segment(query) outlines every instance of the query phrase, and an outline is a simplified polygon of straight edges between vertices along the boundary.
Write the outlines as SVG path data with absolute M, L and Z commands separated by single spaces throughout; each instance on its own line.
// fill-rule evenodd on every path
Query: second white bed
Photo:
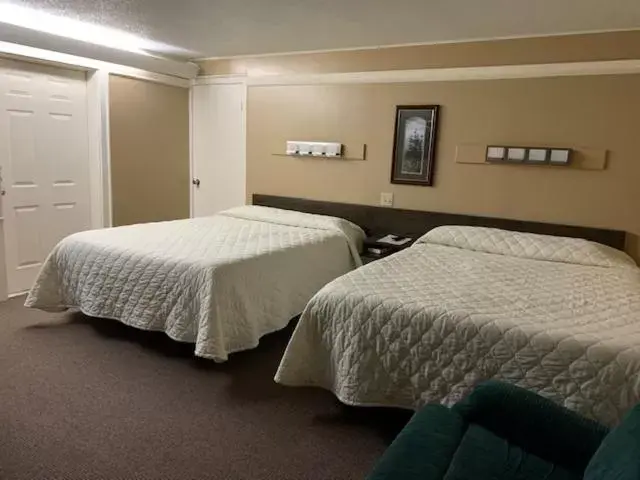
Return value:
M 278 370 L 275 380 L 286 385 L 312 385 L 332 390 L 342 402 L 353 405 L 378 405 L 415 408 L 430 402 L 455 403 L 482 380 L 499 379 L 533 390 L 566 406 L 608 424 L 617 423 L 625 411 L 640 401 L 640 271 L 628 256 L 610 248 L 582 240 L 526 234 L 474 227 L 440 227 L 424 237 L 409 249 L 346 274 L 323 288 L 306 307 Z

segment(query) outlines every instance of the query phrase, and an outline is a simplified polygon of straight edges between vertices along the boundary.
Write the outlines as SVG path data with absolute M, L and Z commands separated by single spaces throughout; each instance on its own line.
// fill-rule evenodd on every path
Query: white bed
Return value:
M 477 227 L 439 227 L 424 236 L 411 248 L 353 271 L 327 285 L 311 300 L 302 315 L 277 372 L 275 381 L 290 386 L 318 386 L 332 391 L 344 403 L 354 405 L 377 405 L 416 408 L 428 402 L 454 403 L 485 379 L 500 379 L 537 392 L 583 414 L 611 425 L 619 421 L 624 412 L 640 400 L 640 270 L 626 254 L 605 246 L 583 240 L 511 232 Z
M 360 265 L 358 250 L 365 234 L 359 227 L 343 219 L 256 206 L 232 209 L 210 217 L 137 225 L 78 233 L 61 241 L 49 255 L 26 301 L 26 306 L 47 310 L 76 308 L 91 316 L 114 319 L 140 329 L 164 331 L 175 340 L 195 343 L 195 355 L 224 362 L 230 353 L 255 347 L 260 337 L 287 325 L 291 318 L 300 313 L 311 297 L 325 284 Z

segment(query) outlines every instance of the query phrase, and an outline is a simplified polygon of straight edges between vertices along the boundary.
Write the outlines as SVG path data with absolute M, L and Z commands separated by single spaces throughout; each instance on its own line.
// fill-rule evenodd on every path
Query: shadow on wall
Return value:
M 635 260 L 638 265 L 640 265 L 640 236 L 631 233 L 627 233 L 625 249 L 628 254 Z

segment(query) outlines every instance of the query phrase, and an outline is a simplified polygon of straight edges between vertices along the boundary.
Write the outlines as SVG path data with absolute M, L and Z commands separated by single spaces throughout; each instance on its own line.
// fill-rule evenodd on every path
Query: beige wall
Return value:
M 640 58 L 640 31 L 630 31 L 595 34 L 573 35 L 476 42 L 456 43 L 307 54 L 275 55 L 257 57 L 241 57 L 201 62 L 202 74 L 245 74 L 250 76 L 272 74 L 350 72 L 474 66 L 528 64 L 635 59 Z
M 113 218 L 114 225 L 120 225 L 185 218 L 189 216 L 189 144 L 188 89 L 174 87 L 112 75 L 109 84 L 110 122 L 110 134 Z
M 640 236 L 640 138 L 635 128 L 640 100 L 640 76 L 593 76 L 539 79 L 411 84 L 251 87 L 248 96 L 247 192 L 377 205 L 381 192 L 394 192 L 396 207 L 563 223 L 622 229 Z M 441 104 L 434 187 L 392 185 L 389 180 L 396 104 Z M 480 165 L 455 163 L 456 146 L 462 144 L 486 145 L 490 143 L 513 145 L 541 145 L 608 149 L 607 169 L 593 171 L 547 167 Z M 324 140 L 344 143 L 351 155 L 358 155 L 363 143 L 368 145 L 367 161 L 349 161 L 300 159 L 271 155 L 283 151 L 286 139 Z
M 635 133 L 640 102 L 640 76 L 595 76 L 489 81 L 365 85 L 251 86 L 248 91 L 247 120 L 247 193 L 262 193 L 377 205 L 381 191 L 395 193 L 395 207 L 483 215 L 621 229 L 630 232 L 629 252 L 640 259 L 640 187 L 640 136 Z M 334 52 L 210 60 L 201 63 L 203 74 L 235 74 L 253 76 L 275 74 L 352 72 L 403 69 L 640 59 L 640 31 L 596 34 Z M 440 104 L 441 112 L 434 187 L 391 185 L 390 176 L 395 106 L 402 104 Z M 484 147 L 488 144 L 559 146 L 608 151 L 607 169 L 593 171 L 562 168 L 460 164 L 455 161 L 456 146 L 469 144 Z M 339 161 L 288 158 L 272 154 L 283 152 L 286 139 L 338 141 L 346 145 L 349 155 L 358 156 L 364 143 L 369 147 L 367 161 Z

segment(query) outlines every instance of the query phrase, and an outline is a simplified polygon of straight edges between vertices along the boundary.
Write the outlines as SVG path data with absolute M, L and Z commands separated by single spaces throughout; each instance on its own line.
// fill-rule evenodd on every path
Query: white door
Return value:
M 192 173 L 193 179 L 191 191 L 193 217 L 212 215 L 222 210 L 246 204 L 246 182 L 244 113 L 243 109 L 246 87 L 241 84 L 222 84 L 220 85 L 203 85 L 192 87 Z
M 90 228 L 90 204 L 85 73 L 17 62 L 0 60 L 0 163 L 2 177 L 5 248 L 8 288 L 10 294 L 26 291 L 30 288 L 45 258 L 58 241 L 69 234 Z

